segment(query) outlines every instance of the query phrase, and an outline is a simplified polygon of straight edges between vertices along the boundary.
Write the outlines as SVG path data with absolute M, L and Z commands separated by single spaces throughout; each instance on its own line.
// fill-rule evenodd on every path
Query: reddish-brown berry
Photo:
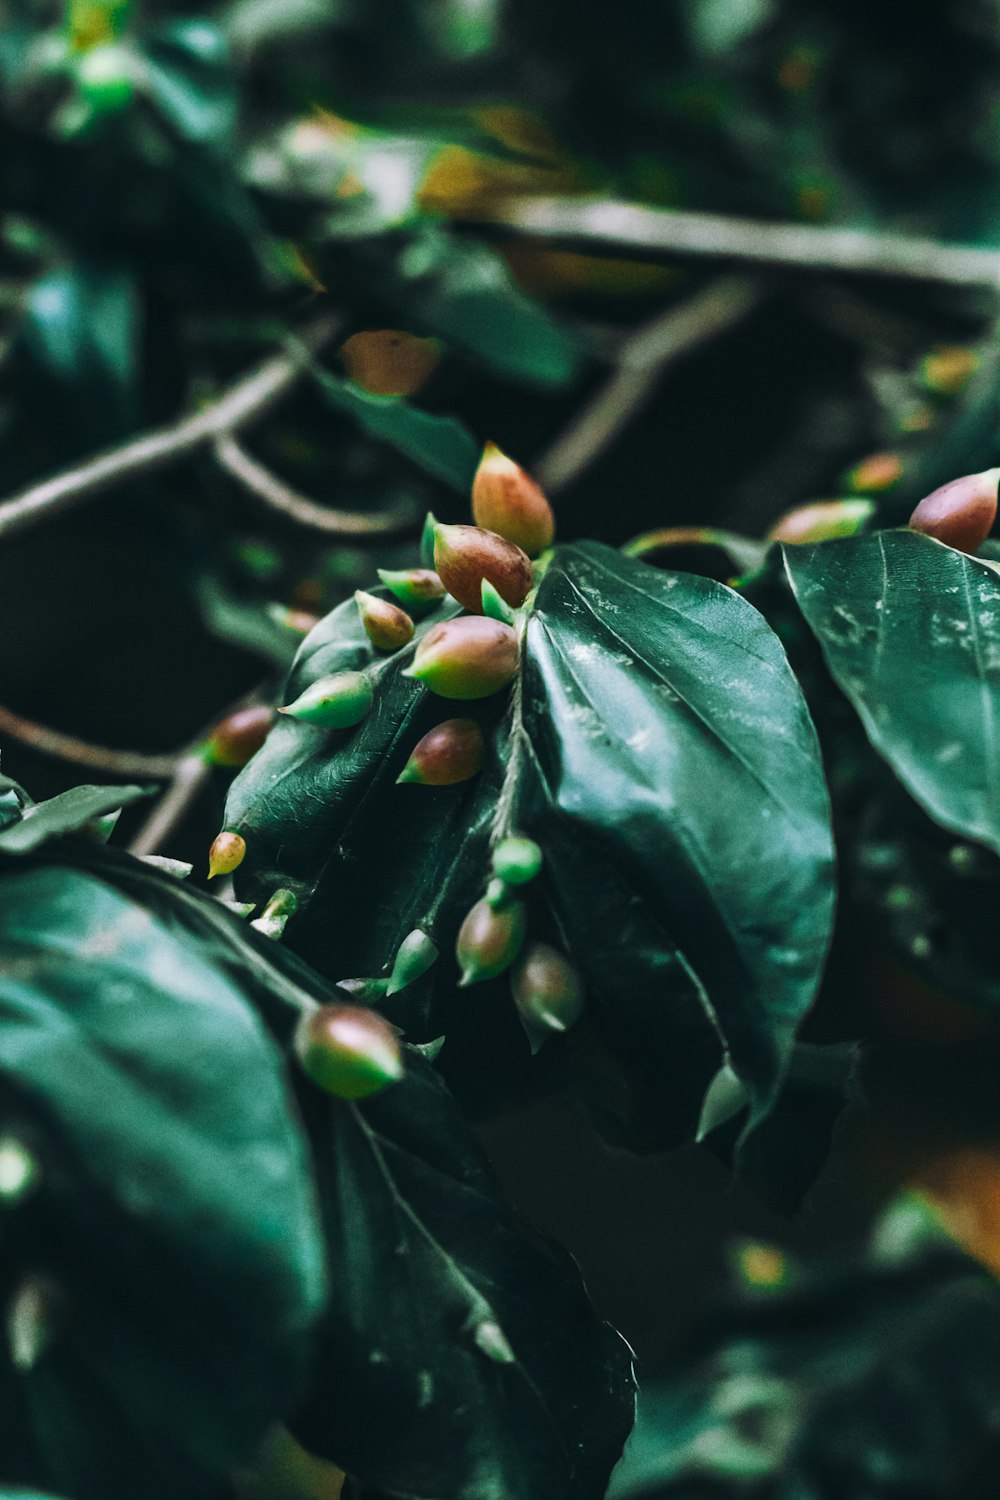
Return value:
M 564 955 L 552 946 L 541 942 L 533 942 L 519 960 L 512 974 L 512 990 L 516 1007 L 528 1031 L 564 1031 L 576 1023 L 582 1013 L 584 1000 L 582 983 L 579 973 Z
M 448 592 L 472 614 L 483 613 L 482 584 L 484 579 L 489 581 L 506 604 L 516 609 L 523 603 L 533 585 L 533 570 L 530 560 L 520 547 L 493 532 L 472 526 L 449 526 L 437 524 L 434 534 L 434 558 L 435 568 Z
M 209 850 L 209 879 L 219 875 L 229 874 L 237 869 L 245 857 L 247 846 L 243 836 L 229 830 L 224 830 L 217 835 Z
M 408 643 L 414 634 L 414 623 L 410 616 L 399 606 L 369 593 L 357 590 L 355 597 L 363 627 L 371 642 L 378 650 L 395 651 Z
M 519 655 L 517 637 L 513 628 L 489 617 L 465 616 L 435 625 L 418 644 L 411 668 L 403 674 L 421 681 L 433 692 L 450 700 L 473 700 L 489 696 L 507 686 L 517 671 Z
M 470 719 L 449 719 L 430 730 L 417 744 L 399 777 L 397 782 L 436 786 L 449 786 L 469 780 L 481 769 L 484 755 L 484 740 L 480 726 Z
M 369 1009 L 345 1004 L 331 1004 L 320 1007 L 302 1019 L 295 1034 L 295 1050 L 308 1076 L 324 1090 L 342 1099 L 361 1099 L 380 1091 L 402 1077 L 404 1070 L 401 1045 L 395 1029 L 377 1013 Z
M 487 442 L 474 479 L 472 493 L 472 512 L 477 525 L 495 533 L 520 547 L 530 557 L 536 557 L 552 545 L 555 532 L 555 520 L 550 504 L 540 487 L 527 472 L 492 443 Z
M 990 470 L 956 479 L 938 488 L 920 502 L 911 515 L 909 524 L 911 528 L 965 553 L 974 553 L 990 533 L 997 516 L 999 467 Z
M 473 906 L 462 923 L 456 943 L 456 956 L 461 972 L 460 987 L 495 977 L 505 971 L 517 957 L 525 936 L 526 916 L 524 904 L 517 899 L 497 908 L 483 899 Z
M 204 751 L 205 757 L 211 764 L 229 768 L 242 768 L 262 746 L 274 722 L 275 710 L 269 705 L 255 705 L 234 712 L 217 725 L 207 740 Z

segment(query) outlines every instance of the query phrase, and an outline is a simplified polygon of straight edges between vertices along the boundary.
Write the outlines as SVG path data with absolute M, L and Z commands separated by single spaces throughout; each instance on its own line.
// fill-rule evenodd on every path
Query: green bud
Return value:
M 482 613 L 486 616 L 496 619 L 511 626 L 514 621 L 514 612 L 504 601 L 492 583 L 484 578 L 481 585 L 481 597 Z
M 357 590 L 355 597 L 363 627 L 371 642 L 378 650 L 394 651 L 409 643 L 414 633 L 414 623 L 410 616 L 399 606 L 364 591 Z
M 462 923 L 456 943 L 456 956 L 461 972 L 460 987 L 492 978 L 504 972 L 517 956 L 524 940 L 526 921 L 525 906 L 516 899 L 495 908 L 483 899 L 473 906 Z
M 511 1364 L 516 1362 L 516 1357 L 510 1344 L 499 1323 L 491 1319 L 486 1319 L 476 1324 L 473 1333 L 474 1342 L 481 1352 L 494 1362 L 502 1364 Z
M 854 535 L 867 523 L 876 508 L 874 502 L 862 498 L 814 502 L 797 507 L 783 514 L 768 533 L 768 540 L 792 544 L 816 543 Z
M 433 627 L 417 646 L 412 666 L 403 675 L 415 678 L 439 695 L 452 700 L 473 700 L 489 696 L 507 686 L 516 673 L 519 657 L 517 637 L 513 629 L 497 620 L 476 616 L 449 620 Z
M 111 44 L 93 47 L 79 56 L 75 63 L 76 78 L 84 99 L 95 114 L 114 113 L 130 105 L 134 92 L 133 71 L 135 66 L 133 56 L 127 47 Z
M 494 874 L 510 885 L 518 886 L 529 883 L 537 877 L 541 869 L 543 856 L 537 843 L 526 837 L 515 836 L 503 839 L 493 851 L 492 866 Z
M 271 896 L 260 916 L 251 922 L 250 926 L 265 936 L 273 940 L 280 939 L 289 920 L 297 910 L 298 902 L 294 892 L 286 888 L 279 888 Z
M 337 982 L 338 990 L 345 992 L 351 999 L 364 1004 L 375 1004 L 386 997 L 388 989 L 388 980 L 384 978 L 358 977 L 349 979 L 344 979 Z
M 356 1100 L 373 1095 L 401 1078 L 404 1071 L 401 1045 L 395 1029 L 382 1017 L 372 1010 L 350 1005 L 332 1004 L 322 1006 L 302 1017 L 295 1034 L 295 1050 L 307 1075 L 325 1091 L 342 1099 Z
M 430 569 L 421 568 L 401 571 L 377 569 L 380 581 L 400 602 L 406 609 L 417 613 L 421 613 L 435 606 L 444 598 L 446 591 L 437 573 Z
M 410 783 L 434 786 L 448 786 L 461 783 L 476 775 L 482 766 L 485 746 L 481 728 L 475 721 L 467 719 L 450 719 L 436 726 L 418 742 L 396 782 L 403 784 Z
M 418 927 L 412 930 L 402 942 L 396 954 L 386 992 L 387 996 L 392 996 L 414 982 L 433 966 L 439 955 L 439 950 L 427 933 Z
M 242 836 L 230 830 L 224 830 L 214 839 L 209 852 L 209 880 L 219 875 L 229 874 L 236 870 L 242 862 L 246 854 L 247 844 Z
M 533 585 L 534 575 L 530 560 L 520 547 L 495 533 L 467 525 L 452 526 L 437 524 L 434 533 L 434 566 L 448 592 L 471 613 L 478 614 L 483 610 L 482 587 L 484 579 L 490 582 L 507 605 L 516 608 L 523 604 Z
M 278 710 L 292 718 L 326 729 L 347 729 L 361 722 L 370 711 L 373 700 L 373 691 L 369 678 L 362 672 L 344 671 L 320 678 L 305 689 L 293 703 Z
M 65 1296 L 60 1286 L 48 1276 L 36 1275 L 23 1281 L 8 1302 L 6 1310 L 6 1332 L 10 1357 L 15 1369 L 24 1371 L 33 1370 L 51 1343 L 63 1320 L 65 1309 Z
M 136 856 L 144 863 L 150 867 L 179 880 L 187 879 L 193 872 L 193 864 L 164 856 L 148 854 Z
M 107 844 L 115 830 L 123 810 L 119 808 L 108 813 L 91 818 L 75 831 L 75 836 L 87 842 L 99 845 Z
M 426 569 L 434 569 L 434 541 L 437 522 L 433 513 L 428 511 L 421 534 L 420 551 L 421 561 Z
M 503 879 L 496 877 L 489 881 L 483 899 L 491 908 L 495 909 L 504 905 L 511 899 L 511 889 Z
M 583 1010 L 584 997 L 582 981 L 577 970 L 561 952 L 545 943 L 533 942 L 521 957 L 512 974 L 512 993 L 520 1018 L 534 1050 L 546 1034 L 565 1031 L 579 1020 Z

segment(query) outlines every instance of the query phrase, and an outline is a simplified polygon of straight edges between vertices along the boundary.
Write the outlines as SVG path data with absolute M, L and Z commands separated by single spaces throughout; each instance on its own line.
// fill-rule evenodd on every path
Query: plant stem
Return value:
M 468 221 L 498 227 L 522 236 L 602 247 L 602 251 L 646 259 L 683 258 L 727 260 L 746 265 L 877 275 L 957 286 L 996 287 L 1000 281 L 1000 252 L 890 232 L 756 220 L 716 214 L 665 209 L 613 200 L 578 198 L 534 197 L 523 199 L 512 198 L 485 213 L 467 216 Z
M 45 755 L 88 767 L 98 772 L 129 778 L 167 779 L 175 775 L 179 755 L 158 755 L 97 745 L 40 724 L 0 704 L 0 736 L 5 735 Z
M 763 283 L 751 277 L 735 275 L 718 279 L 684 305 L 667 309 L 628 335 L 621 343 L 615 360 L 616 368 L 606 383 L 571 421 L 534 468 L 542 488 L 554 493 L 570 483 L 607 449 L 653 395 L 658 378 L 672 362 L 728 330 L 760 305 L 767 291 Z
M 297 524 L 331 535 L 365 537 L 383 536 L 415 530 L 420 518 L 410 505 L 375 513 L 345 511 L 325 506 L 297 492 L 246 451 L 231 432 L 224 432 L 214 440 L 213 453 L 221 468 L 259 500 Z
M 285 395 L 302 375 L 306 363 L 302 350 L 291 345 L 285 352 L 269 357 L 205 409 L 111 449 L 27 489 L 0 504 L 0 540 L 8 538 L 46 518 L 139 475 L 147 475 L 182 460 L 226 433 L 234 432 L 263 415 Z M 343 326 L 339 314 L 326 313 L 296 334 L 294 343 L 313 353 L 327 344 Z

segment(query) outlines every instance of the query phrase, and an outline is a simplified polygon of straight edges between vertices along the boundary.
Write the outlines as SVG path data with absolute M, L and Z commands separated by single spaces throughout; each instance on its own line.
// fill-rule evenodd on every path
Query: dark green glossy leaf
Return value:
M 684 1500 L 704 1496 L 768 1496 L 772 1500 L 823 1500 L 834 1495 L 871 1500 L 981 1494 L 959 1483 L 996 1437 L 1000 1379 L 1000 1290 L 993 1279 L 924 1221 L 919 1205 L 905 1202 L 884 1220 L 868 1255 L 807 1272 L 789 1265 L 783 1287 L 749 1287 L 742 1301 L 718 1310 L 673 1358 L 667 1376 L 641 1393 L 636 1434 L 612 1484 L 609 1500 Z
M 231 67 L 225 38 L 216 25 L 206 17 L 175 21 L 161 28 L 150 37 L 144 48 L 146 85 L 157 106 L 181 136 L 188 140 L 223 150 L 231 144 L 236 121 L 237 103 L 236 81 Z
M 10 854 L 22 854 L 34 850 L 50 838 L 78 830 L 91 820 L 125 807 L 152 795 L 154 788 L 135 786 L 107 786 L 83 785 L 71 789 L 41 803 L 34 803 L 22 809 L 20 818 L 0 828 L 0 851 Z
M 499 1199 L 492 1177 L 454 1101 L 428 1064 L 411 1052 L 404 1081 L 361 1105 L 339 1104 L 316 1094 L 302 1104 L 314 1146 L 331 1266 L 331 1299 L 326 1341 L 307 1406 L 291 1426 L 303 1443 L 369 1483 L 400 1496 L 434 1496 L 438 1500 L 479 1500 L 486 1496 L 517 1496 L 519 1500 L 600 1500 L 632 1422 L 634 1401 L 630 1351 L 616 1333 L 600 1321 L 587 1300 L 578 1271 L 567 1253 L 521 1225 Z
M 29 386 L 37 405 L 60 403 L 61 425 L 68 423 L 79 440 L 85 440 L 91 448 L 128 430 L 135 420 L 140 328 L 140 307 L 136 282 L 130 272 L 98 264 L 79 263 L 58 269 L 37 280 L 29 290 L 21 324 L 20 339 L 30 361 Z
M 640 1052 L 647 1072 L 673 1073 L 678 1035 L 690 1026 L 693 1044 L 704 1057 L 702 1014 L 711 1014 L 735 1070 L 749 1090 L 751 1124 L 762 1118 L 774 1096 L 796 1027 L 813 998 L 828 945 L 833 906 L 832 849 L 828 803 L 814 731 L 779 642 L 760 615 L 731 590 L 695 574 L 665 574 L 592 543 L 561 549 L 542 580 L 527 627 L 523 723 L 533 751 L 525 766 L 526 804 L 513 815 L 543 844 L 553 905 L 571 950 L 592 981 L 606 1036 L 618 1033 Z
M 304 1141 L 286 1089 L 280 1056 L 226 970 L 169 931 L 143 907 L 90 874 L 51 863 L 27 870 L 11 863 L 0 876 L 0 1119 L 4 1132 L 24 1140 L 38 1163 L 38 1184 L 28 1196 L 3 1208 L 8 1298 L 36 1277 L 55 1290 L 53 1335 L 33 1359 L 3 1360 L 0 1445 L 27 1480 L 66 1489 L 81 1500 L 127 1500 L 141 1472 L 143 1493 L 159 1498 L 197 1492 L 207 1475 L 223 1472 L 253 1449 L 267 1425 L 286 1411 L 303 1381 L 311 1328 L 324 1297 L 323 1256 Z M 94 849 L 81 856 L 100 864 L 107 851 Z M 143 869 L 145 882 L 171 884 Z
M 911 531 L 886 531 L 818 545 L 785 548 L 786 567 L 801 611 L 818 639 L 833 677 L 857 710 L 871 742 L 919 804 L 943 827 L 1000 851 L 1000 761 L 997 750 L 997 725 L 1000 715 L 1000 578 L 993 567 Z
M 533 923 L 554 921 L 592 989 L 589 1013 L 610 1045 L 647 1077 L 675 1114 L 674 1135 L 691 1130 L 723 1045 L 747 1087 L 753 1124 L 767 1111 L 796 1027 L 813 996 L 828 941 L 833 892 L 827 800 L 812 727 L 780 646 L 756 611 L 726 588 L 694 575 L 666 575 L 592 544 L 559 549 L 529 610 L 522 670 L 510 718 L 501 698 L 463 706 L 482 722 L 491 746 L 486 765 L 474 781 L 452 788 L 397 787 L 395 779 L 422 733 L 457 710 L 402 676 L 413 646 L 377 666 L 376 707 L 357 730 L 333 735 L 286 720 L 232 786 L 224 821 L 248 840 L 239 888 L 258 901 L 279 886 L 292 886 L 301 905 L 286 934 L 296 950 L 332 979 L 387 974 L 400 941 L 416 926 L 429 932 L 443 956 L 390 1010 L 418 1041 L 463 1028 L 481 1031 L 483 1053 L 496 1047 L 495 1071 L 510 1054 L 482 1018 L 487 1011 L 502 1031 L 511 1017 L 510 1001 L 484 986 L 456 999 L 452 952 L 458 923 L 486 885 L 490 840 L 516 828 L 537 838 L 546 856 L 541 890 L 530 892 Z M 323 674 L 370 664 L 374 656 L 351 604 L 334 613 L 306 639 L 286 691 L 291 698 Z M 441 610 L 422 623 L 417 637 L 443 615 Z
M 456 348 L 466 350 L 491 369 L 516 380 L 547 387 L 565 386 L 578 374 L 582 363 L 580 348 L 550 315 L 518 289 L 504 263 L 490 247 L 457 237 L 442 226 L 426 223 L 418 229 L 352 251 L 355 274 L 381 298 L 405 312 L 408 327 L 419 327 L 441 336 Z
M 421 411 L 402 397 L 376 395 L 366 391 L 352 381 L 337 378 L 314 364 L 314 373 L 327 400 L 357 423 L 370 436 L 395 448 L 436 478 L 443 480 L 464 495 L 469 493 L 481 450 L 471 433 L 458 419 Z

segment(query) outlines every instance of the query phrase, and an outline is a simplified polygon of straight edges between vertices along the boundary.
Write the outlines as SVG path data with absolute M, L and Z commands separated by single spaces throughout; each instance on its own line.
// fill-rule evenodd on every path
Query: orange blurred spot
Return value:
M 778 69 L 777 80 L 780 87 L 790 93 L 801 93 L 807 90 L 815 80 L 819 59 L 818 55 L 813 49 L 805 47 L 796 47 L 785 57 Z
M 783 1253 L 775 1247 L 764 1245 L 750 1245 L 742 1248 L 739 1254 L 739 1268 L 745 1280 L 752 1286 L 765 1287 L 776 1287 L 784 1283 L 787 1271 L 786 1259 Z
M 866 493 L 876 493 L 891 488 L 901 477 L 903 466 L 901 457 L 897 453 L 886 452 L 873 454 L 860 462 L 848 475 L 848 484 L 855 492 Z
M 961 391 L 978 368 L 980 358 L 974 350 L 963 346 L 943 346 L 929 353 L 922 362 L 922 375 L 924 383 L 935 395 L 950 397 L 956 395 Z
M 377 330 L 356 333 L 342 345 L 339 352 L 350 378 L 369 393 L 377 395 L 404 396 L 412 395 L 422 387 L 439 365 L 441 357 L 440 345 L 436 340 L 420 337 L 396 330 Z
M 996 1273 L 1000 1273 L 1000 1144 L 962 1147 L 948 1151 L 916 1171 L 912 1185 L 926 1197 L 945 1229 L 966 1252 Z
M 525 291 L 535 296 L 551 296 L 585 291 L 601 295 L 641 295 L 669 288 L 682 279 L 685 273 L 677 268 L 555 249 L 544 243 L 511 242 L 498 248 L 518 285 Z

